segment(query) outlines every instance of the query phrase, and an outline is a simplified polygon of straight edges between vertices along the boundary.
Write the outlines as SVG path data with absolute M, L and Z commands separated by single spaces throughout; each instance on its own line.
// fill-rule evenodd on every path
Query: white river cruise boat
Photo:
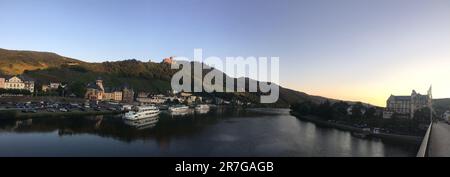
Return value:
M 203 114 L 205 114 L 209 112 L 210 108 L 210 106 L 206 104 L 200 104 L 196 106 L 195 109 L 196 113 Z
M 195 109 L 195 110 L 199 111 L 200 110 L 209 110 L 210 108 L 210 106 L 206 104 L 200 104 L 196 106 Z
M 172 112 L 176 112 L 174 113 L 181 112 L 187 112 L 189 109 L 189 107 L 185 105 L 177 105 L 169 107 L 169 111 Z
M 136 107 L 135 107 L 130 111 L 126 113 L 125 114 L 123 118 L 126 120 L 138 120 L 153 117 L 158 116 L 160 112 L 158 108 L 154 106 L 138 106 Z

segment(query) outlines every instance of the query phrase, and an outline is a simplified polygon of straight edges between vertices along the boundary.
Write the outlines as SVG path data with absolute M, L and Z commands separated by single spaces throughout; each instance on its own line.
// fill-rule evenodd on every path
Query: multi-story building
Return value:
M 32 94 L 34 91 L 34 81 L 30 78 L 20 75 L 19 76 L 15 76 L 4 78 L 0 78 L 0 88 L 6 89 L 29 90 Z
M 51 82 L 47 84 L 43 84 L 42 87 L 42 91 L 45 92 L 52 90 L 57 90 L 60 86 L 63 87 L 63 85 L 59 82 Z
M 122 102 L 129 103 L 133 103 L 134 101 L 134 93 L 133 89 L 131 89 L 126 86 L 125 86 L 122 91 Z
M 49 88 L 52 89 L 58 89 L 61 85 L 62 87 L 62 84 L 58 82 L 50 82 L 49 84 Z
M 5 86 L 5 78 L 1 78 L 0 76 L 0 88 L 3 88 L 4 90 Z
M 162 104 L 166 102 L 169 98 L 164 96 L 165 95 L 155 95 L 151 96 L 144 94 L 141 92 L 140 94 L 139 92 L 137 99 L 136 97 L 136 101 L 142 104 Z
M 25 89 L 25 83 L 18 77 L 14 76 L 10 78 L 5 81 L 5 89 Z
M 122 90 L 120 89 L 106 89 L 103 85 L 103 80 L 99 79 L 97 79 L 95 83 L 89 83 L 87 87 L 87 92 L 86 90 L 85 98 L 90 100 L 97 101 L 103 100 L 108 101 L 115 101 L 128 103 L 132 103 L 134 100 L 134 94 L 133 90 L 126 87 L 125 86 Z
M 106 88 L 105 91 L 104 96 L 104 100 L 116 101 L 118 102 L 122 101 L 122 96 L 123 98 L 122 91 L 120 90 L 114 89 L 110 89 Z
M 121 91 L 114 91 L 113 94 L 113 99 L 116 101 L 122 101 L 123 96 L 123 92 Z
M 85 98 L 91 100 L 95 101 L 102 100 L 104 100 L 103 99 L 105 92 L 103 85 L 103 81 L 101 79 L 97 79 L 95 83 L 90 83 L 87 85 L 87 89 L 85 94 Z
M 383 118 L 388 118 L 392 117 L 393 113 L 401 117 L 409 118 L 413 118 L 416 111 L 423 108 L 427 107 L 431 108 L 432 104 L 432 93 L 431 86 L 430 88 L 427 95 L 422 95 L 414 90 L 412 92 L 410 96 L 397 96 L 391 95 L 387 101 L 387 105 L 386 109 L 383 114 Z

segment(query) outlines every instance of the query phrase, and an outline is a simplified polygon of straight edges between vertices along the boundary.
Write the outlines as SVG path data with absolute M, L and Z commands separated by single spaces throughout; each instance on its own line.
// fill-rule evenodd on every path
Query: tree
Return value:
M 86 88 L 84 83 L 78 81 L 76 82 L 75 82 L 69 85 L 69 91 L 79 97 L 84 97 L 84 96 L 86 92 Z
M 31 95 L 31 92 L 29 90 L 21 89 L 0 89 L 0 94 L 6 94 L 21 95 Z
M 337 115 L 341 117 L 346 116 L 347 114 L 347 110 L 349 106 L 350 105 L 346 102 L 342 101 L 338 102 L 337 102 L 332 105 L 333 111 Z
M 64 97 L 64 89 L 66 89 L 61 86 L 59 86 L 56 91 L 57 91 L 58 95 Z
M 326 100 L 326 101 L 319 105 L 317 109 L 317 115 L 325 119 L 330 120 L 328 119 L 332 119 L 334 118 L 333 114 L 333 110 L 331 106 L 331 102 L 330 104 L 329 100 Z
M 429 124 L 431 119 L 431 112 L 429 108 L 427 107 L 420 109 L 415 111 L 413 119 L 414 120 L 419 124 Z
M 364 116 L 367 118 L 375 118 L 376 110 L 376 108 L 375 107 L 371 107 L 367 109 Z
M 302 115 L 305 115 L 314 114 L 315 110 L 317 106 L 316 104 L 315 104 L 310 101 L 304 101 L 306 102 L 297 103 L 291 106 L 292 110 Z
M 363 115 L 362 110 L 365 109 L 362 103 L 360 102 L 355 103 L 352 107 L 352 111 L 351 109 L 352 114 L 351 117 L 354 118 L 362 118 Z

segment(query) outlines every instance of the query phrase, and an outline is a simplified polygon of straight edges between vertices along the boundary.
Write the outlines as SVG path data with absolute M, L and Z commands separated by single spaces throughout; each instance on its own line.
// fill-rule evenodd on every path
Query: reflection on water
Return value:
M 198 114 L 207 114 L 209 111 L 209 109 L 198 109 L 194 111 Z
M 123 120 L 125 124 L 126 124 L 140 130 L 147 129 L 155 127 L 159 119 L 159 118 L 157 115 L 156 117 L 144 118 L 145 119 L 133 120 Z
M 47 118 L 20 120 L 0 120 L 0 156 L 415 156 L 416 145 L 394 144 L 375 139 L 361 139 L 353 137 L 350 133 L 334 129 L 319 127 L 312 123 L 301 121 L 288 114 L 288 110 L 277 110 L 271 111 L 272 115 L 260 110 L 252 111 L 235 111 L 224 109 L 220 109 L 203 113 L 195 111 L 182 115 L 160 114 L 158 117 L 136 121 L 125 121 L 119 116 L 100 116 Z

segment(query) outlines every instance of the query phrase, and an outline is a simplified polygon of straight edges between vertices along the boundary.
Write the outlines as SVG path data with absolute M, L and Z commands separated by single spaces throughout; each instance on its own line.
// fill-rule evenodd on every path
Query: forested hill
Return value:
M 104 84 L 108 87 L 121 87 L 125 85 L 131 87 L 137 91 L 144 91 L 156 93 L 166 93 L 171 90 L 170 83 L 171 76 L 177 71 L 171 69 L 169 64 L 165 63 L 147 62 L 131 59 L 120 61 L 96 63 L 90 63 L 79 60 L 61 56 L 57 54 L 46 52 L 24 51 L 17 51 L 0 49 L 0 71 L 2 74 L 11 75 L 23 74 L 36 80 L 37 85 L 50 82 L 63 82 L 68 83 L 69 87 L 75 89 L 72 91 L 78 95 L 83 95 L 83 89 L 86 84 L 100 77 L 104 80 Z M 290 104 L 301 101 L 323 102 L 326 98 L 315 96 L 285 88 L 280 87 L 280 97 L 277 103 L 269 106 L 279 106 L 286 107 Z M 232 93 L 230 94 L 216 94 L 227 99 L 238 99 L 246 101 L 258 102 L 260 93 Z
M 29 70 L 44 69 L 52 67 L 58 67 L 64 64 L 76 64 L 74 63 L 80 64 L 84 63 L 84 62 L 70 58 L 64 57 L 54 53 L 46 52 L 24 51 L 0 49 L 0 73 L 10 75 L 15 75 L 23 73 L 25 70 Z

